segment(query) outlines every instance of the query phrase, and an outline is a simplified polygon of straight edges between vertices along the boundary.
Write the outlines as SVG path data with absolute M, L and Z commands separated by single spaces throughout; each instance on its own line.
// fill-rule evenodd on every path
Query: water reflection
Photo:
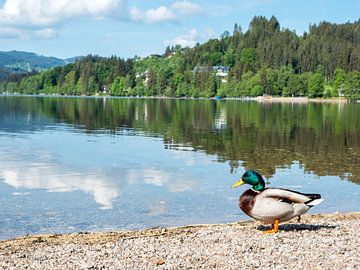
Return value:
M 230 161 L 231 170 L 235 171 L 240 164 L 248 168 L 255 168 L 269 177 L 274 174 L 276 167 L 290 166 L 293 160 L 299 160 L 307 172 L 313 172 L 319 175 L 336 175 L 359 183 L 360 169 L 360 115 L 360 106 L 355 104 L 259 104 L 255 102 L 192 100 L 115 99 L 73 98 L 6 97 L 5 97 L 0 97 L 0 130 L 22 132 L 50 127 L 55 122 L 71 124 L 79 130 L 89 133 L 118 134 L 142 134 L 148 136 L 158 136 L 163 138 L 165 147 L 175 149 L 185 146 L 195 151 L 203 151 L 209 154 L 218 156 L 219 161 Z
M 112 208 L 112 202 L 119 196 L 120 190 L 111 180 L 111 178 L 101 171 L 91 171 L 84 172 L 76 171 L 70 167 L 62 166 L 51 156 L 49 152 L 41 153 L 38 152 L 29 159 L 29 156 L 21 156 L 21 152 L 15 152 L 16 156 L 9 155 L 9 151 L 5 152 L 3 149 L 0 153 L 0 178 L 3 178 L 5 183 L 15 188 L 42 189 L 52 192 L 63 192 L 82 191 L 91 194 L 96 202 L 104 209 Z
M 128 180 L 131 184 L 135 184 L 143 181 L 147 184 L 150 184 L 159 187 L 165 187 L 171 192 L 182 192 L 190 190 L 196 186 L 196 184 L 194 181 L 185 179 L 176 179 L 180 177 L 174 173 L 159 170 L 152 168 L 143 168 L 145 169 L 129 171 Z
M 359 191 L 360 175 L 360 104 L 259 104 L 255 102 L 194 100 L 114 99 L 0 96 L 0 210 L 0 239 L 26 233 L 62 232 L 103 229 L 135 229 L 153 226 L 172 226 L 192 223 L 229 222 L 237 220 L 241 214 L 237 207 L 238 191 L 230 190 L 230 185 L 248 168 L 253 168 L 261 172 L 267 179 L 269 185 L 322 194 L 326 200 L 316 211 L 347 211 L 358 210 Z M 351 181 L 338 181 L 344 178 Z

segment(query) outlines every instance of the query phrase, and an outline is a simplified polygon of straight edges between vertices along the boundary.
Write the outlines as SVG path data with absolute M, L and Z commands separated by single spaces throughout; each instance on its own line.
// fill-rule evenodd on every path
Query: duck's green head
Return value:
M 253 170 L 249 170 L 245 172 L 242 177 L 239 181 L 232 185 L 232 187 L 237 187 L 244 184 L 248 184 L 251 185 L 254 190 L 260 191 L 264 189 L 265 187 L 265 183 L 261 175 L 257 172 Z

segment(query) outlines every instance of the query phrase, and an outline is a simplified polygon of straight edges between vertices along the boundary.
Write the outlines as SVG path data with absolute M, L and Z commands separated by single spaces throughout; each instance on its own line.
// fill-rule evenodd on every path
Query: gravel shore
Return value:
M 253 99 L 259 102 L 264 102 L 285 103 L 306 103 L 310 102 L 321 103 L 332 103 L 343 104 L 348 102 L 349 101 L 345 98 L 318 98 L 298 97 L 286 97 L 266 96 L 260 96 L 253 98 Z
M 132 232 L 92 233 L 82 233 L 63 235 L 49 235 L 29 236 L 12 240 L 0 241 L 0 269 L 256 269 L 360 269 L 360 212 L 358 213 L 305 215 L 300 222 L 295 221 L 281 225 L 279 233 L 267 235 L 261 232 L 267 228 L 252 221 L 239 222 L 230 224 L 210 225 L 200 225 L 172 228 L 158 228 Z

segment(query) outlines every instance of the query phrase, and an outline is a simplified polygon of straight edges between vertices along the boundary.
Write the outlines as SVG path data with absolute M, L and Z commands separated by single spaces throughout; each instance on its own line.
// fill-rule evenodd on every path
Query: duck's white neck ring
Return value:
M 250 188 L 251 190 L 257 193 L 260 193 L 260 191 L 258 191 L 252 188 Z

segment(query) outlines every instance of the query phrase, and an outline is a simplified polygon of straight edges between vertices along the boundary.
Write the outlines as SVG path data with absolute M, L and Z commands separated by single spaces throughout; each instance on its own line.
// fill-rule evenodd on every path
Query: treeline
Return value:
M 185 97 L 234 97 L 268 95 L 287 96 L 332 97 L 345 96 L 352 99 L 360 99 L 360 21 L 342 24 L 332 24 L 324 21 L 318 25 L 310 25 L 309 32 L 299 36 L 293 31 L 281 28 L 279 23 L 275 17 L 267 18 L 260 16 L 252 20 L 248 30 L 244 33 L 239 25 L 235 24 L 232 33 L 225 31 L 219 39 L 212 39 L 205 43 L 192 48 L 168 47 L 163 55 L 153 55 L 143 59 L 137 57 L 126 60 L 115 57 L 105 58 L 91 55 L 79 60 L 73 64 L 49 70 L 33 76 L 26 76 L 16 80 L 8 80 L 0 84 L 0 90 L 8 92 L 86 95 L 101 94 L 123 96 L 162 96 Z M 226 66 L 230 71 L 222 74 L 217 73 L 215 66 Z
M 106 58 L 102 57 L 89 55 L 89 56 L 82 58 L 74 63 L 61 67 L 50 69 L 34 75 L 30 74 L 23 75 L 19 74 L 14 74 L 1 84 L 2 90 L 8 92 L 18 92 L 28 94 L 36 93 L 55 94 L 84 95 L 92 95 L 97 93 L 102 90 L 106 90 L 108 86 L 112 84 L 116 77 L 124 77 L 129 76 L 134 73 L 133 64 L 133 59 L 125 60 L 115 57 Z

